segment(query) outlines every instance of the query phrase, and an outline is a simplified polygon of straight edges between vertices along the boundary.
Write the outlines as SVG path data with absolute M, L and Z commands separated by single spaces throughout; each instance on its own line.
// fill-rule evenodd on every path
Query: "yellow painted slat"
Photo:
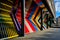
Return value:
M 20 35 L 16 35 L 8 37 L 9 38 L 14 38 L 19 36 Z
M 2 23 L 13 24 L 13 22 L 12 22 L 4 22 Z M 0 21 L 0 23 L 1 23 L 1 22 Z
M 12 12 L 9 10 L 5 10 L 7 9 L 0 8 L 0 10 L 1 10 L 8 12 Z
M 40 27 L 41 27 L 40 23 L 38 21 L 40 17 L 40 13 L 39 13 L 36 18 L 35 20 L 39 26 Z
M 0 19 L 7 20 L 13 20 L 10 18 L 2 18 Z
M 0 2 L 1 4 L 10 8 L 11 8 L 13 7 L 4 3 Z
M 12 3 L 13 3 L 13 1 L 9 0 L 8 1 Z
M 5 17 L 9 18 L 11 16 L 8 15 L 0 14 L 2 18 L 3 16 L 5 19 Z
M 37 27 L 39 31 L 40 29 L 40 27 L 39 29 L 37 25 L 34 21 L 34 17 L 35 17 L 37 12 L 39 8 L 38 6 L 36 9 L 36 10 L 32 16 L 31 21 L 32 19 L 32 21 Z
M 10 10 L 13 9 L 6 6 L 2 5 L 1 9 L 2 8 L 8 10 Z
M 7 29 L 6 27 L 6 30 L 9 38 L 10 37 L 16 35 L 18 35 L 16 30 L 14 26 L 14 28 L 11 27 L 12 29 L 9 28 L 9 25 Z

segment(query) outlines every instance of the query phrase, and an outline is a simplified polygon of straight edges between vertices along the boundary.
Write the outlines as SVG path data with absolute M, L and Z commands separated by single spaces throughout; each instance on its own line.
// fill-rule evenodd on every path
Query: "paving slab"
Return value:
M 39 31 L 32 33 L 29 34 L 24 36 L 25 37 L 18 37 L 10 39 L 5 39 L 8 40 L 60 40 L 60 28 L 51 28 L 41 31 Z

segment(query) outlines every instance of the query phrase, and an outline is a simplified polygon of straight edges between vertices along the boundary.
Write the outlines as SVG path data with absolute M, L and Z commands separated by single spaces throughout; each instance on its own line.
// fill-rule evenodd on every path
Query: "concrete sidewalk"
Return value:
M 28 34 L 29 35 L 25 35 L 25 37 L 19 37 L 11 39 L 7 39 L 10 40 L 60 40 L 60 28 L 51 28 L 41 31 L 36 32 Z

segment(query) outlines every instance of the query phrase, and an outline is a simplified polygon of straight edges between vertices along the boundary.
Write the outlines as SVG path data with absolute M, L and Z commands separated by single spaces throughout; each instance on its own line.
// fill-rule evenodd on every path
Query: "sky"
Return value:
M 56 11 L 56 18 L 60 16 L 60 0 L 54 0 Z

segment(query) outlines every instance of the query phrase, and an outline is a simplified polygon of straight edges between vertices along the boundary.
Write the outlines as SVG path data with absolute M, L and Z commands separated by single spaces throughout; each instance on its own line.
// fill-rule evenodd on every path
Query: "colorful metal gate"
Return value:
M 51 16 L 47 16 L 49 15 L 52 15 L 48 10 L 43 3 L 42 0 L 0 0 L 0 6 L 1 4 L 0 9 L 0 38 L 11 38 L 16 37 L 20 36 L 18 37 L 23 36 L 30 33 L 42 30 L 47 29 L 49 26 L 50 28 L 51 20 L 52 16 L 51 18 L 49 17 Z M 47 15 L 48 12 L 50 13 Z M 48 20 L 49 18 L 51 19 L 50 20 Z M 24 5 L 24 3 L 25 3 L 25 4 Z

